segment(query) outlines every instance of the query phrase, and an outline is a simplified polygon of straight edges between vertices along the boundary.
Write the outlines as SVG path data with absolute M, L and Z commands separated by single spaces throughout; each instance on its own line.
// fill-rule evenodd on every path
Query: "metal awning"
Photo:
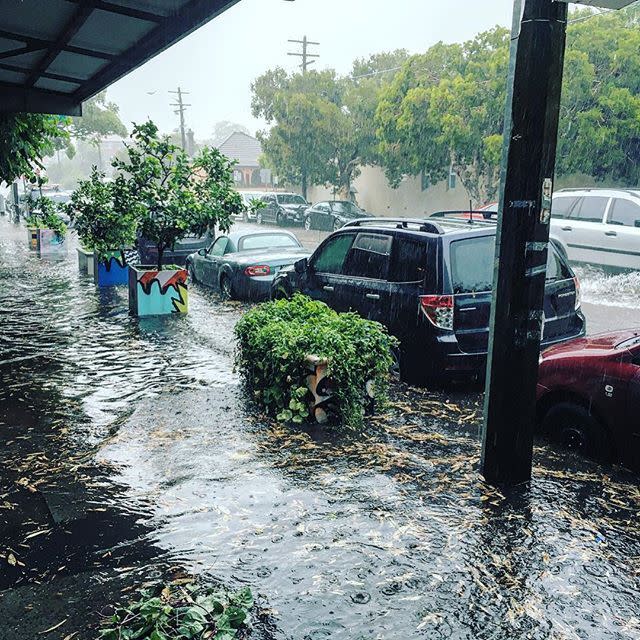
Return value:
M 0 113 L 21 111 L 81 115 L 81 103 L 232 6 L 237 0 L 0 0 Z

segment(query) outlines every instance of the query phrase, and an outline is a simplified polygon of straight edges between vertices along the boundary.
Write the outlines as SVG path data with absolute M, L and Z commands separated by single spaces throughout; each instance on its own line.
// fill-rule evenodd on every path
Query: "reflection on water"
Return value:
M 248 584 L 267 599 L 278 625 L 276 637 L 289 639 L 538 638 L 640 638 L 640 534 L 636 525 L 640 494 L 636 477 L 537 448 L 534 482 L 509 494 L 484 485 L 478 474 L 480 397 L 396 389 L 389 414 L 371 419 L 365 432 L 353 437 L 269 425 L 245 402 L 232 369 L 232 327 L 242 309 L 218 303 L 215 296 L 196 289 L 188 316 L 139 321 L 128 316 L 125 291 L 101 291 L 77 273 L 73 253 L 65 263 L 44 264 L 28 252 L 22 233 L 0 221 L 0 309 L 3 374 L 10 370 L 1 393 L 7 416 L 37 388 L 53 421 L 64 421 L 67 441 L 102 443 L 98 458 L 124 488 L 131 504 L 145 505 L 145 529 L 137 534 L 174 561 L 229 582 Z

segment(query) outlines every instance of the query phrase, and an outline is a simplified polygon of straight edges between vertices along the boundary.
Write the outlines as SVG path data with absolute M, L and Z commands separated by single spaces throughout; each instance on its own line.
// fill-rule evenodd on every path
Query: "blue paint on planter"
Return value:
M 128 277 L 129 268 L 121 252 L 115 251 L 110 253 L 104 258 L 98 259 L 94 257 L 94 281 L 99 286 L 109 286 L 124 285 L 128 283 Z

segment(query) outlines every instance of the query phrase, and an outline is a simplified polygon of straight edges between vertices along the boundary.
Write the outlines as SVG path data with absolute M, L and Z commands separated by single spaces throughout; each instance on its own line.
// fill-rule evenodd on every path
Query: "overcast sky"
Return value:
M 192 105 L 186 113 L 187 126 L 193 128 L 197 138 L 209 137 L 216 121 L 229 120 L 245 124 L 252 132 L 261 125 L 252 118 L 250 110 L 250 82 L 265 71 L 278 65 L 293 70 L 300 60 L 286 55 L 292 46 L 286 40 L 307 38 L 322 43 L 314 50 L 321 55 L 314 68 L 333 68 L 342 73 L 349 72 L 353 59 L 403 47 L 412 52 L 421 52 L 438 41 L 453 42 L 467 40 L 479 32 L 498 24 L 506 26 L 511 24 L 512 0 L 300 0 L 291 3 L 281 0 L 241 0 L 237 4 L 183 40 L 110 87 L 107 96 L 120 105 L 122 118 L 126 125 L 151 117 L 164 132 L 177 128 L 178 119 L 170 106 L 173 96 L 168 93 L 179 86 L 189 93 L 186 101 Z

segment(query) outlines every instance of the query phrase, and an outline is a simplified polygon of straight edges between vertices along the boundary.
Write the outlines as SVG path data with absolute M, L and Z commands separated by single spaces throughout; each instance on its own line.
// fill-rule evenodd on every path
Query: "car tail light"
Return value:
M 420 307 L 422 311 L 433 325 L 439 328 L 447 330 L 453 330 L 454 326 L 454 298 L 450 295 L 424 295 L 419 297 L 420 301 Z
M 246 267 L 244 271 L 245 275 L 250 277 L 263 276 L 270 275 L 271 269 L 269 265 L 257 265 L 253 266 Z
M 578 278 L 574 276 L 573 280 L 575 287 L 575 295 L 576 293 L 575 302 L 575 310 L 578 310 L 581 306 L 581 294 L 580 283 Z

